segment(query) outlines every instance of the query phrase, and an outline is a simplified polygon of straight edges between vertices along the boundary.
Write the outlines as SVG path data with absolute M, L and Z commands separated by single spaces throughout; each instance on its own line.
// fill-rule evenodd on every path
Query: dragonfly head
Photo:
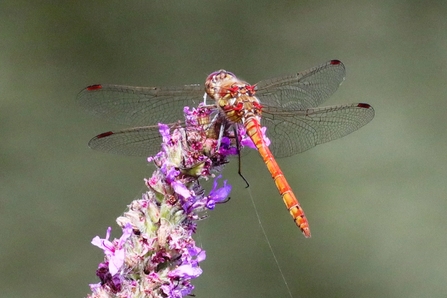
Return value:
M 224 70 L 220 70 L 212 73 L 207 77 L 205 84 L 205 90 L 208 95 L 215 100 L 218 100 L 226 96 L 230 93 L 230 88 L 236 83 L 240 82 L 234 74 L 230 72 Z
M 222 99 L 226 99 L 235 98 L 241 95 L 255 96 L 254 95 L 257 89 L 257 85 L 251 85 L 244 81 L 238 79 L 233 73 L 224 70 L 220 70 L 210 74 L 207 78 L 205 83 L 206 93 L 212 98 L 217 101 Z

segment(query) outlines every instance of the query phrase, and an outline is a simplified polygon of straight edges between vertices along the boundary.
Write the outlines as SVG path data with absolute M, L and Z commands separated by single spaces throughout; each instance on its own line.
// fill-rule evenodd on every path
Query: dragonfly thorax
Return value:
M 248 118 L 254 117 L 258 119 L 261 115 L 262 106 L 260 104 L 258 99 L 254 96 L 250 96 L 243 94 L 233 98 L 228 98 L 224 97 L 218 100 L 217 103 L 220 109 L 224 112 L 227 119 L 234 123 L 244 122 Z

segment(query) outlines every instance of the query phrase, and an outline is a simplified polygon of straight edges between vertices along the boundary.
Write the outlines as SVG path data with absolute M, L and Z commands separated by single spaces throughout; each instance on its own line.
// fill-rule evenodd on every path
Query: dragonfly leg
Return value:
M 239 152 L 239 167 L 238 172 L 239 176 L 243 179 L 246 184 L 246 188 L 250 188 L 248 187 L 250 186 L 248 182 L 241 172 L 240 167 L 241 163 L 240 154 Z
M 221 141 L 223 136 L 224 130 L 224 126 L 225 125 L 221 124 L 218 138 L 217 150 L 219 150 L 221 145 Z
M 234 133 L 236 141 L 236 146 L 238 154 L 238 173 L 240 177 L 244 180 L 246 184 L 246 188 L 250 187 L 249 186 L 249 184 L 245 177 L 242 175 L 241 168 L 241 149 L 240 144 L 236 127 L 234 127 Z
M 228 202 L 231 198 L 232 197 L 229 197 L 224 200 L 219 202 L 216 202 L 216 204 L 223 204 Z

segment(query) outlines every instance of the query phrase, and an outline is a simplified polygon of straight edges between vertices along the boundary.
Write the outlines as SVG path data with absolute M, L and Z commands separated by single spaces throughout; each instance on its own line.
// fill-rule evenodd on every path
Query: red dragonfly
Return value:
M 368 104 L 362 103 L 323 107 L 317 107 L 334 93 L 345 78 L 345 68 L 341 61 L 332 60 L 321 65 L 302 72 L 261 81 L 254 85 L 238 79 L 233 73 L 222 70 L 209 74 L 204 86 L 199 84 L 176 87 L 137 87 L 114 85 L 92 85 L 79 92 L 78 100 L 83 106 L 94 113 L 120 123 L 137 127 L 115 132 L 109 132 L 98 135 L 88 143 L 91 148 L 103 151 L 127 155 L 149 156 L 159 150 L 161 138 L 156 123 L 173 123 L 183 118 L 183 106 L 196 106 L 203 101 L 203 91 L 215 101 L 215 107 L 230 123 L 241 123 L 257 148 L 271 174 L 288 210 L 296 224 L 307 238 L 311 235 L 307 219 L 299 203 L 274 157 L 286 157 L 305 151 L 315 146 L 344 136 L 360 128 L 373 119 L 375 110 Z M 266 145 L 260 126 L 267 126 L 267 133 L 271 143 L 270 147 Z

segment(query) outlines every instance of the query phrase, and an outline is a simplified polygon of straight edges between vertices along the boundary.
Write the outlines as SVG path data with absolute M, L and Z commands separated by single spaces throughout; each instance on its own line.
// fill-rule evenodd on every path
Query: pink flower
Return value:
M 123 229 L 123 233 L 119 240 L 115 239 L 112 243 L 108 240 L 110 236 L 111 230 L 111 226 L 107 230 L 106 237 L 102 240 L 98 235 L 93 239 L 91 243 L 96 246 L 104 250 L 105 255 L 108 260 L 109 266 L 109 271 L 113 276 L 120 270 L 124 263 L 124 259 L 125 255 L 124 250 L 124 244 L 128 237 L 129 238 L 132 232 L 132 226 L 128 223 Z

